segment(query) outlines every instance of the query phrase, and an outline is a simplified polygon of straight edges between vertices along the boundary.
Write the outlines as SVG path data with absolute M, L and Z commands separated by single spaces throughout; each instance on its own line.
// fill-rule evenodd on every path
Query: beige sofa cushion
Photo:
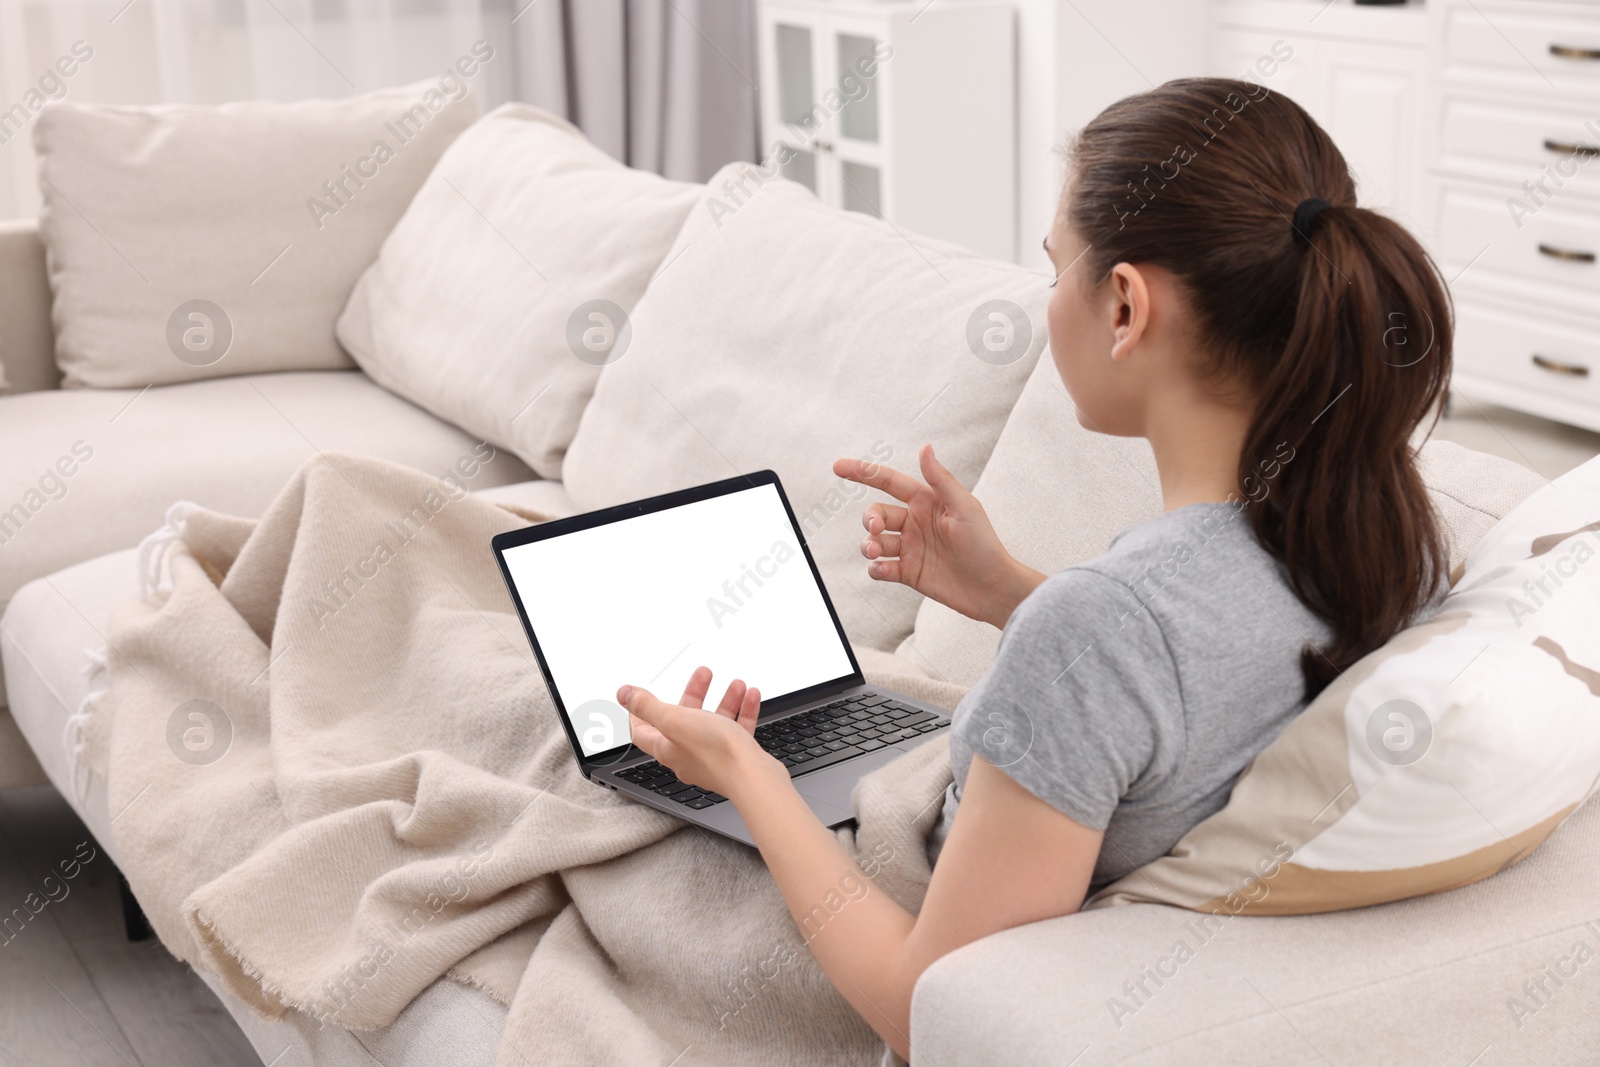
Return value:
M 943 462 L 967 485 L 975 480 L 1045 340 L 1043 307 L 1049 277 L 902 232 L 880 221 L 823 207 L 803 187 L 774 178 L 763 183 L 737 164 L 713 176 L 632 317 L 632 347 L 604 370 L 565 461 L 564 484 L 576 504 L 587 510 L 768 467 L 779 472 L 846 630 L 859 645 L 892 649 L 909 633 L 919 597 L 905 587 L 873 584 L 865 576 L 859 517 L 867 492 L 832 476 L 831 461 L 843 456 L 871 457 L 897 468 L 915 470 L 917 447 L 933 441 Z M 991 319 L 997 300 L 1011 303 L 1016 321 Z
M 627 353 L 625 345 L 584 347 L 584 336 L 603 342 L 604 327 L 591 313 L 621 319 L 604 305 L 630 313 L 670 246 L 700 188 L 620 166 L 557 116 L 523 104 L 508 104 L 489 114 L 448 149 L 357 286 L 338 325 L 338 339 L 374 380 L 473 434 L 517 454 L 544 478 L 560 478 L 561 462 L 607 355 Z
M 0 610 L 22 584 L 88 559 L 133 546 L 163 523 L 168 506 L 184 498 L 229 514 L 258 516 L 302 462 L 323 452 L 368 454 L 444 475 L 464 458 L 474 457 L 478 467 L 463 483 L 470 489 L 527 481 L 531 473 L 515 456 L 480 446 L 473 438 L 375 385 L 357 370 L 248 376 L 138 390 L 62 390 L 0 398 L 0 531 Z
M 447 145 L 476 118 L 475 101 L 460 80 L 453 100 L 433 80 L 337 100 L 142 108 L 64 103 L 44 109 L 34 126 L 42 195 L 41 231 L 48 253 L 58 360 L 68 386 L 127 387 L 269 371 L 342 368 L 351 365 L 334 337 L 334 324 L 354 285 Z

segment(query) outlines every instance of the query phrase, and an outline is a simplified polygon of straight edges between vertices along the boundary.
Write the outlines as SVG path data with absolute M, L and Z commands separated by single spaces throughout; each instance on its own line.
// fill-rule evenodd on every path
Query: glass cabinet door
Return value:
M 779 171 L 781 177 L 805 186 L 815 193 L 821 194 L 818 179 L 817 156 L 815 150 L 792 149 L 790 153 L 780 162 Z
M 844 100 L 840 113 L 839 137 L 874 144 L 879 141 L 879 123 L 880 95 L 878 88 L 878 63 L 875 53 L 877 42 L 873 37 L 852 33 L 839 33 L 836 37 L 838 88 Z
M 848 160 L 841 160 L 840 168 L 841 190 L 841 206 L 847 209 L 882 218 L 881 170 L 877 167 Z
M 816 140 L 824 138 L 827 119 L 826 112 L 818 107 L 817 53 L 819 30 L 801 20 L 779 16 L 770 25 L 769 53 L 773 67 L 776 100 L 767 106 L 769 124 L 775 127 L 768 130 L 764 148 L 770 152 L 779 140 L 788 145 L 790 150 L 782 155 L 781 176 L 807 186 L 815 193 L 820 193 Z
M 816 99 L 814 78 L 812 30 L 806 26 L 777 22 L 773 26 L 776 67 L 776 79 L 779 101 L 779 119 L 786 125 L 804 123 Z
M 782 143 L 780 174 L 811 189 L 826 204 L 881 217 L 893 209 L 883 201 L 890 192 L 883 170 L 891 130 L 886 92 L 889 61 L 882 59 L 883 20 L 816 4 L 778 2 L 760 5 L 762 79 L 763 153 L 772 153 Z
M 888 68 L 893 62 L 879 59 L 880 26 L 868 21 L 840 17 L 830 20 L 830 86 L 838 92 L 840 100 L 833 144 L 837 179 L 837 206 L 882 218 L 885 213 L 883 172 Z

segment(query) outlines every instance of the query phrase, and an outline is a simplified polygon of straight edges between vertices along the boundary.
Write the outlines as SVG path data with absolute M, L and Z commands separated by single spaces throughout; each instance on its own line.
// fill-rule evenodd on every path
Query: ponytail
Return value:
M 1086 126 L 1073 146 L 1066 219 L 1089 246 L 1089 278 L 1102 279 L 1117 262 L 1156 264 L 1178 277 L 1197 314 L 1208 372 L 1251 387 L 1256 405 L 1240 458 L 1239 481 L 1255 538 L 1284 566 L 1290 586 L 1309 609 L 1329 622 L 1334 636 L 1325 647 L 1306 647 L 1301 661 L 1308 697 L 1409 623 L 1433 601 L 1449 569 L 1446 545 L 1417 466 L 1411 439 L 1417 426 L 1437 413 L 1451 374 L 1451 306 L 1438 270 L 1413 236 L 1389 218 L 1358 206 L 1346 163 L 1327 135 L 1297 104 L 1256 84 L 1222 79 L 1186 79 L 1119 101 Z
M 1310 609 L 1336 625 L 1328 647 L 1303 651 L 1302 666 L 1309 693 L 1321 689 L 1348 666 L 1382 644 L 1427 606 L 1448 569 L 1446 548 L 1411 448 L 1412 430 L 1435 410 L 1447 383 L 1451 309 L 1430 261 L 1413 237 L 1394 221 L 1363 208 L 1334 206 L 1320 213 L 1311 246 L 1301 249 L 1293 327 L 1280 356 L 1267 365 L 1242 455 L 1257 455 L 1287 439 L 1294 445 L 1296 459 L 1285 466 L 1269 493 L 1247 506 L 1259 542 L 1285 565 L 1292 589 Z

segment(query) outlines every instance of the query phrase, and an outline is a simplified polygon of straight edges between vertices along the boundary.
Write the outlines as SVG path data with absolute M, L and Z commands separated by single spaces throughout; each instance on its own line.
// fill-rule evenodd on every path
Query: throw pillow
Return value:
M 562 460 L 605 361 L 626 355 L 630 339 L 624 321 L 660 264 L 700 189 L 617 164 L 564 120 L 531 106 L 510 103 L 492 112 L 449 147 L 357 286 L 338 324 L 338 337 L 363 370 L 385 387 L 483 439 L 514 453 L 544 478 L 560 479 Z
M 57 353 L 66 386 L 131 387 L 268 371 L 349 368 L 333 326 L 355 283 L 447 145 L 476 118 L 476 104 L 465 82 L 453 76 L 336 100 L 237 103 L 218 106 L 120 107 L 64 103 L 43 110 L 34 128 L 42 195 L 41 235 L 47 249 Z
M 768 467 L 779 473 L 846 631 L 859 645 L 891 650 L 909 633 L 920 597 L 905 587 L 870 581 L 860 551 L 862 506 L 878 494 L 832 475 L 832 461 L 851 455 L 915 472 L 919 445 L 929 442 L 963 485 L 975 481 L 1045 341 L 1046 275 L 903 232 L 886 221 L 824 207 L 803 187 L 738 163 L 725 168 L 703 189 L 665 262 L 632 315 L 632 345 L 621 359 L 605 368 L 566 458 L 564 483 L 576 504 L 587 510 Z

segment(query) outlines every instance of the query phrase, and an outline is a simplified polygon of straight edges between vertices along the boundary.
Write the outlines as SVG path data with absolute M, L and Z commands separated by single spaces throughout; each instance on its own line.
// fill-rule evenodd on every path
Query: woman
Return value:
M 999 930 L 1077 911 L 1089 893 L 1167 852 L 1186 831 L 1223 806 L 1240 771 L 1321 687 L 1431 606 L 1443 585 L 1447 555 L 1409 443 L 1418 424 L 1436 412 L 1449 376 L 1449 302 L 1431 260 L 1402 226 L 1355 205 L 1355 188 L 1341 153 L 1299 105 L 1248 82 L 1201 78 L 1174 82 L 1114 104 L 1082 130 L 1071 150 L 1059 215 L 1044 245 L 1058 272 L 1047 310 L 1051 354 L 1084 425 L 1095 432 L 1148 438 L 1159 470 L 1165 512 L 1118 535 L 1104 556 L 1048 577 L 1014 560 L 1000 544 L 980 505 L 924 447 L 919 461 L 925 481 L 841 459 L 834 471 L 889 493 L 905 506 L 873 504 L 864 513 L 869 576 L 906 585 L 1004 631 L 995 663 L 955 710 L 949 745 L 955 780 L 929 851 L 938 857 L 920 914 L 911 915 L 880 892 L 841 911 L 809 945 L 836 988 L 898 1053 L 908 1056 L 910 999 L 920 973 L 943 954 Z M 846 874 L 865 877 L 793 789 L 786 769 L 752 740 L 760 693 L 734 680 L 714 716 L 698 713 L 712 680 L 701 667 L 678 706 L 624 686 L 636 743 L 692 784 L 727 795 L 739 808 L 797 921 Z

